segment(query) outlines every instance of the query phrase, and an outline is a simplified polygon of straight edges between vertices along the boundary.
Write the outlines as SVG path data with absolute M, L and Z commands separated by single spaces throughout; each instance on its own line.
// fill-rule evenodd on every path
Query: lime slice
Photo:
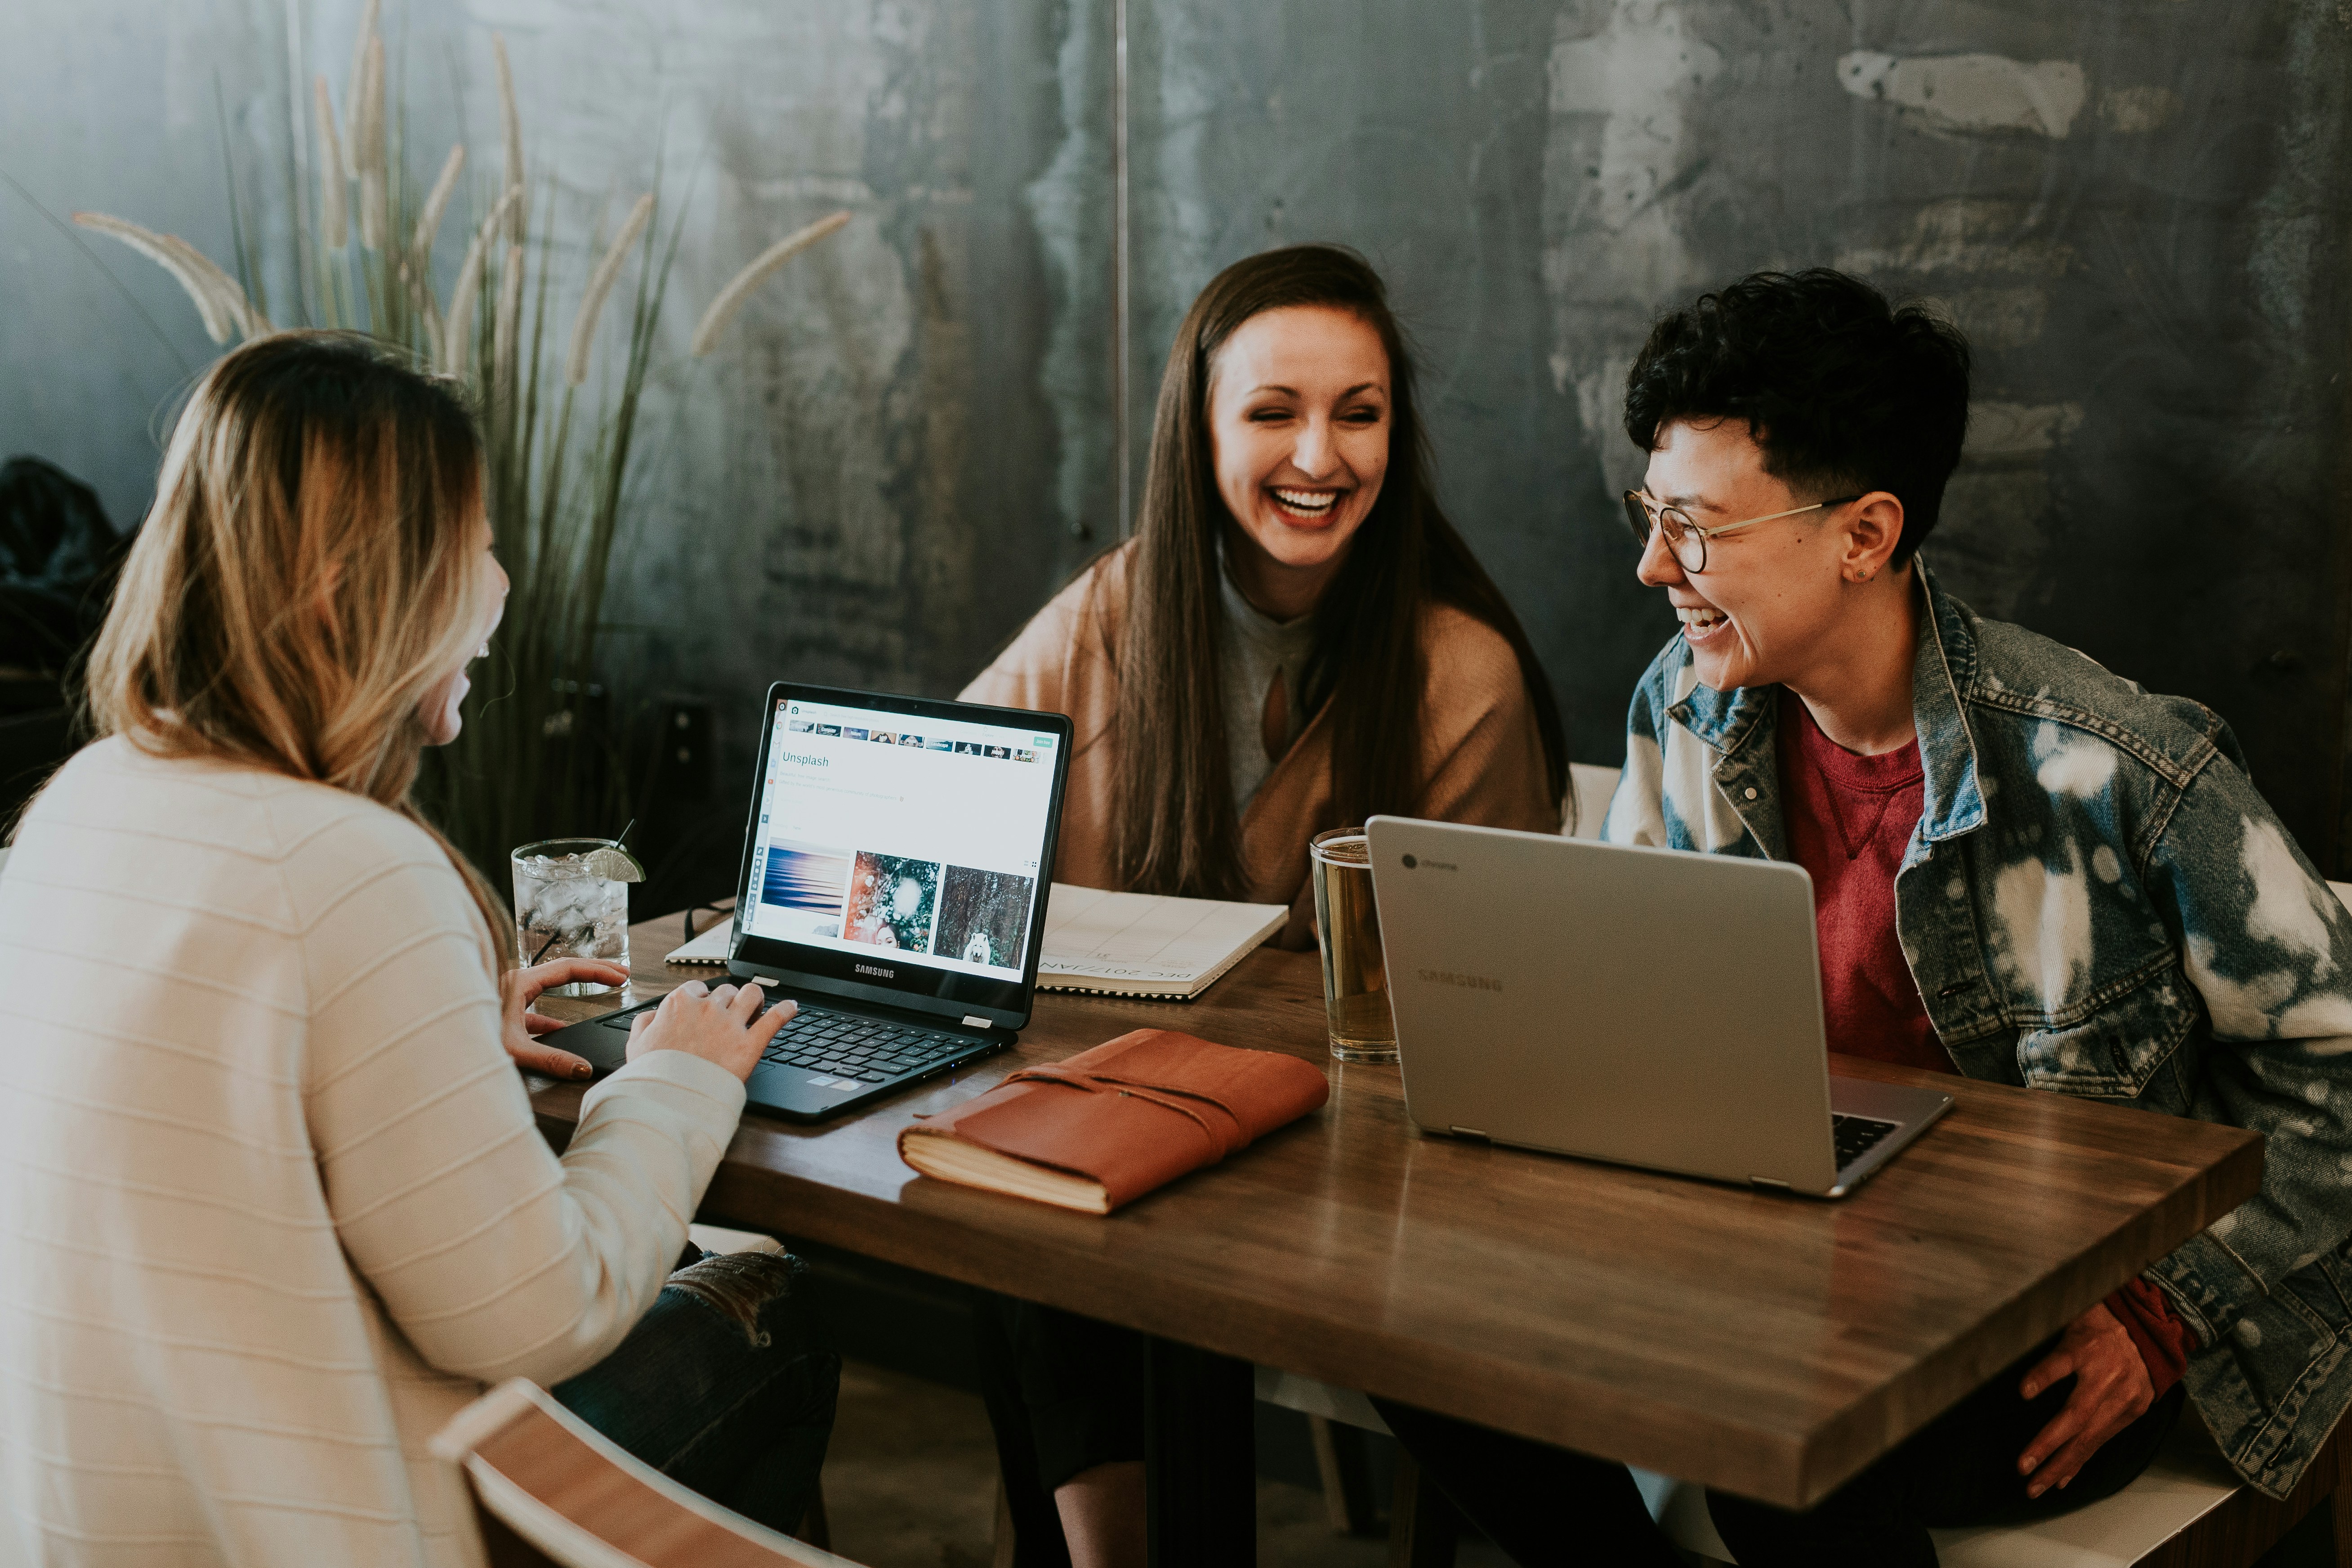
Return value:
M 591 874 L 610 880 L 630 883 L 643 882 L 646 877 L 645 869 L 625 849 L 616 847 L 606 847 L 593 851 L 584 858 L 584 867 Z

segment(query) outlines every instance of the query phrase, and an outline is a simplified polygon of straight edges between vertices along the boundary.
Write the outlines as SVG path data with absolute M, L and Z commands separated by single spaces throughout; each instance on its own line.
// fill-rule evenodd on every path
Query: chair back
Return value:
M 1563 814 L 1565 833 L 1570 837 L 1586 839 L 1599 839 L 1601 824 L 1619 779 L 1621 769 L 1580 763 L 1570 763 L 1571 786 Z
M 728 1510 L 633 1458 L 528 1380 L 516 1378 L 500 1384 L 456 1415 L 430 1445 L 436 1460 L 454 1472 L 471 1498 L 484 1560 L 492 1568 L 857 1568 L 846 1559 L 774 1532 Z

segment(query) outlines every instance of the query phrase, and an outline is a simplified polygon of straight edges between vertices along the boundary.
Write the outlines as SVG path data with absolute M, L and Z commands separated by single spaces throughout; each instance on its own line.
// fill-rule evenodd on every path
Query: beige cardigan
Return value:
M 471 1527 L 425 1453 L 425 1440 L 488 1382 L 518 1373 L 549 1384 L 597 1363 L 651 1305 L 740 1115 L 742 1086 L 713 1063 L 655 1051 L 592 1090 L 566 1154 L 551 1153 L 503 1046 L 486 933 L 458 877 L 426 835 L 394 812 L 349 793 L 249 770 L 150 758 L 118 738 L 82 751 L 33 805 L 0 880 L 0 1561 L 11 1564 L 451 1565 L 475 1561 Z
M 963 700 L 1067 714 L 1075 726 L 1070 773 L 1054 877 L 1075 886 L 1116 888 L 1112 831 L 1118 682 L 1116 650 L 1126 602 L 1131 543 L 1110 552 L 1045 605 L 997 659 L 963 690 Z M 1437 605 L 1424 618 L 1423 789 L 1412 814 L 1439 820 L 1555 833 L 1560 826 L 1559 798 L 1549 788 L 1540 738 L 1515 652 L 1504 636 L 1458 608 Z M 1332 730 L 1328 701 L 1265 777 L 1243 815 L 1241 832 L 1251 900 L 1290 905 L 1291 917 L 1276 942 L 1294 950 L 1314 945 L 1307 846 L 1315 834 L 1336 826 L 1330 774 Z

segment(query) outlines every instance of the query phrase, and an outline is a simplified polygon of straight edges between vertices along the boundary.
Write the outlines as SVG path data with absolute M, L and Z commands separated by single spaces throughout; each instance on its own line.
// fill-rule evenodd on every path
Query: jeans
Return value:
M 2069 1376 L 2028 1402 L 2017 1393 L 2025 1373 L 2057 1343 L 2054 1337 L 2021 1359 L 1808 1511 L 1794 1512 L 1708 1490 L 1709 1515 L 1741 1568 L 1931 1568 L 1937 1560 L 1929 1528 L 2020 1522 L 2058 1515 L 2119 1491 L 2146 1469 L 2180 1416 L 2186 1390 L 2179 1384 L 2091 1457 L 2068 1486 L 2029 1500 L 2015 1467 L 2019 1453 L 2063 1405 L 2075 1381 Z M 1654 1523 L 1625 1467 L 1375 1398 L 1374 1404 L 1397 1437 L 1460 1510 L 1523 1568 L 1567 1568 L 1573 1563 L 1678 1568 L 1681 1559 Z
M 639 1460 L 736 1512 L 781 1533 L 797 1531 L 814 1500 L 834 1418 L 840 1365 L 837 1354 L 818 1342 L 793 1300 L 793 1283 L 804 1266 L 784 1254 L 704 1255 L 676 1272 L 646 1314 L 605 1360 L 551 1390 L 557 1400 Z

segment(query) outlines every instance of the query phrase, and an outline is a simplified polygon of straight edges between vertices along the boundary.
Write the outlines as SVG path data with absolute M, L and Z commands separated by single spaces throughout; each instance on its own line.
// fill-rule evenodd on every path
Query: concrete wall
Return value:
M 2194 0 L 1995 4 L 1805 0 L 1600 0 L 1446 5 L 1377 0 L 1134 0 L 1133 106 L 1139 352 L 1160 354 L 1190 296 L 1220 265 L 1280 239 L 1343 238 L 1370 255 L 1419 328 L 1448 506 L 1509 591 L 1569 703 L 1577 755 L 1614 763 L 1630 682 L 1674 627 L 1657 595 L 1638 588 L 1614 498 L 1642 469 L 1617 426 L 1623 373 L 1659 307 L 1755 268 L 1837 264 L 1900 296 L 1939 299 L 1970 333 L 1979 362 L 1973 438 L 1928 559 L 1980 613 L 2025 622 L 2156 688 L 2196 695 L 2236 725 L 2260 782 L 2315 856 L 2330 853 L 2343 728 L 2346 250 L 2347 16 L 2338 8 Z M 1132 451 L 1147 440 L 1148 384 L 1131 407 Z
M 2025 621 L 2145 681 L 2211 702 L 2239 729 L 2260 781 L 2309 850 L 2336 865 L 2347 642 L 2342 458 L 2347 25 L 2341 7 L 2209 0 L 1129 0 L 1129 378 L 1114 384 L 1112 0 L 394 0 L 388 17 L 422 176 L 459 134 L 485 169 L 498 155 L 487 34 L 508 36 L 536 167 L 560 171 L 570 234 L 662 173 L 692 204 L 638 473 L 631 563 L 614 607 L 615 677 L 640 690 L 702 689 L 730 720 L 781 675 L 949 692 L 1079 561 L 1117 535 L 1118 465 L 1139 476 L 1159 365 L 1191 294 L 1226 261 L 1285 239 L 1342 239 L 1374 258 L 1418 333 L 1448 507 L 1514 596 L 1567 701 L 1578 756 L 1615 762 L 1625 691 L 1673 623 L 1635 583 L 1613 498 L 1641 467 L 1614 425 L 1622 371 L 1656 309 L 1752 268 L 1830 262 L 1948 306 L 1980 351 L 1976 433 L 1929 559 L 1983 613 Z M 281 249 L 292 177 L 285 98 L 292 55 L 342 87 L 356 8 L 302 0 L 21 0 L 0 12 L 0 58 L 48 62 L 0 101 L 0 167 L 52 210 L 111 209 L 228 255 L 215 79 L 251 201 Z M 0 448 L 42 452 L 95 481 L 120 519 L 144 505 L 158 408 L 212 350 L 168 280 L 124 251 L 100 254 L 159 331 L 15 190 L 0 185 Z M 683 340 L 708 296 L 767 239 L 837 205 L 856 220 L 757 299 L 721 353 L 688 366 Z

